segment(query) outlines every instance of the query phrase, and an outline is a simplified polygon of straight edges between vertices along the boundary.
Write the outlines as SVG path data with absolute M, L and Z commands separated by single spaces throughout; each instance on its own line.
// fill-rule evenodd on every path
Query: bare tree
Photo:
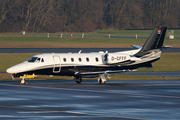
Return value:
M 26 30 L 28 32 L 46 32 L 71 31 L 84 32 L 92 31 L 96 29 L 125 29 L 153 28 L 159 25 L 166 25 L 169 27 L 180 27 L 180 0 L 127 0 L 0 0 L 0 32 L 18 32 L 22 30 Z

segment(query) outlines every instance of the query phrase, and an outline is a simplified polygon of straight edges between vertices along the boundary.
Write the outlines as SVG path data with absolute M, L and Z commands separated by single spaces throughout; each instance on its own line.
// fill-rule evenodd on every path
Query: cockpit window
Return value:
M 38 62 L 39 63 L 41 59 L 42 58 L 37 58 L 36 62 Z
M 27 60 L 29 62 L 35 62 L 38 57 L 32 57 Z
M 44 61 L 43 57 L 42 59 L 37 57 L 32 57 L 30 58 L 26 61 L 31 62 L 35 62 L 39 63 L 40 62 L 44 62 Z

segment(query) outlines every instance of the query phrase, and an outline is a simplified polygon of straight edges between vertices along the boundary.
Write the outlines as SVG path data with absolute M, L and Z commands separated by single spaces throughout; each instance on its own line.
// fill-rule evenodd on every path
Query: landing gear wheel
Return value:
M 22 84 L 26 84 L 28 83 L 24 81 L 26 80 L 22 79 L 19 84 L 22 85 Z
M 76 81 L 77 84 L 79 84 L 83 81 Z
M 98 80 L 99 84 L 105 84 L 106 82 L 105 74 L 100 74 Z
M 77 77 L 75 78 L 74 78 L 77 84 L 80 84 L 82 82 L 82 78 L 81 77 Z
M 100 77 L 99 81 L 99 84 L 102 84 L 102 79 Z
M 102 81 L 101 77 L 99 80 L 99 84 L 105 84 L 106 82 L 107 81 Z
M 75 81 L 77 82 L 75 83 L 80 84 L 82 81 L 82 79 L 79 79 Z

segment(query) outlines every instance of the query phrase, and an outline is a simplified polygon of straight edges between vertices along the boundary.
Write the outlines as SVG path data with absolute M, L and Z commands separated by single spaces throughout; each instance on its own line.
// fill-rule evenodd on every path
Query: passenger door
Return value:
M 60 57 L 58 56 L 53 56 L 54 65 L 53 70 L 54 73 L 59 73 L 61 69 L 61 64 Z

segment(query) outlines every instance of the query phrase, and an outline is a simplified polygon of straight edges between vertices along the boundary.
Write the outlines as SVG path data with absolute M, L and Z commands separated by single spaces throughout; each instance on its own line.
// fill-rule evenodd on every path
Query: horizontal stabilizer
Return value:
M 134 48 L 137 49 L 141 49 L 143 47 L 136 45 L 130 45 Z

